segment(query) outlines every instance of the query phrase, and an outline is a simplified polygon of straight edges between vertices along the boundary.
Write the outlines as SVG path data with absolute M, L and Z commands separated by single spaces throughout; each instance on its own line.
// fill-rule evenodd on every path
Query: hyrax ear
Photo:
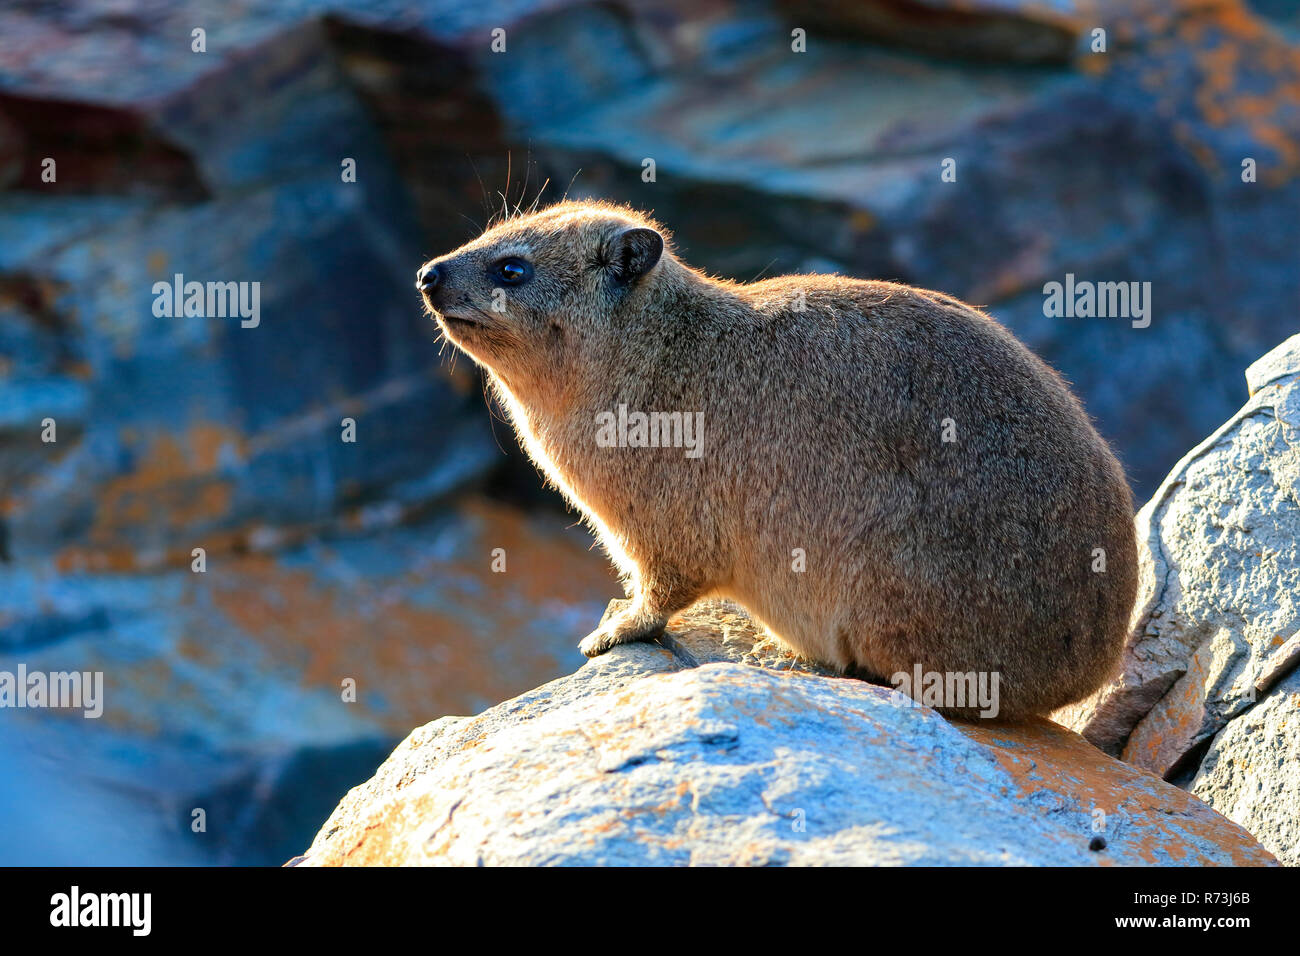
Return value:
M 620 282 L 630 282 L 648 273 L 661 258 L 664 246 L 663 238 L 657 231 L 644 227 L 634 227 L 623 230 L 610 241 L 608 259 L 612 273 Z

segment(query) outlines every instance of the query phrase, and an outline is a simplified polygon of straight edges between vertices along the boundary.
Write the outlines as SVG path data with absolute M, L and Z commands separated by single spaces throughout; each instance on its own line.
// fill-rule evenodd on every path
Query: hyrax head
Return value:
M 616 331 L 651 273 L 662 266 L 665 245 L 661 229 L 631 209 L 602 203 L 564 202 L 532 214 L 507 219 L 453 252 L 425 263 L 418 272 L 416 285 L 447 339 L 488 369 L 509 381 L 561 373 L 566 363 L 581 352 L 583 341 Z

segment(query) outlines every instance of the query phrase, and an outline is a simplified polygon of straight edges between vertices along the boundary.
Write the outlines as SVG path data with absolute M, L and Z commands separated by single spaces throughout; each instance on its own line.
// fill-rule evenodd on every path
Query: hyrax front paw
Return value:
M 650 639 L 662 631 L 665 622 L 659 621 L 647 621 L 631 617 L 618 617 L 607 621 L 581 641 L 579 647 L 583 654 L 589 658 L 598 656 L 607 652 L 616 645 Z
M 579 648 L 584 655 L 589 658 L 598 656 L 605 653 L 617 644 L 627 641 L 607 628 L 601 627 L 588 635 L 579 643 Z

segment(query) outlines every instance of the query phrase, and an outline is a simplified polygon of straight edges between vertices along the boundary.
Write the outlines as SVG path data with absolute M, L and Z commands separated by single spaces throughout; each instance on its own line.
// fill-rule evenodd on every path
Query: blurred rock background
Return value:
M 738 279 L 796 271 L 835 271 L 938 288 L 987 308 L 1070 380 L 1125 464 L 1140 504 L 1181 456 L 1238 408 L 1241 370 L 1296 329 L 1300 307 L 1300 9 L 1286 0 L 616 0 L 191 2 L 187 0 L 12 0 L 0 10 L 0 670 L 103 670 L 107 701 L 102 720 L 49 711 L 0 710 L 0 863 L 279 863 L 300 849 L 349 787 L 364 780 L 409 729 L 443 714 L 469 714 L 567 671 L 581 660 L 574 647 L 618 589 L 602 558 L 518 453 L 508 427 L 491 421 L 472 365 L 443 356 L 412 288 L 417 264 L 468 239 L 502 203 L 599 195 L 655 211 L 692 264 Z M 261 326 L 244 330 L 235 318 L 155 318 L 152 285 L 177 273 L 196 281 L 260 281 Z M 1043 286 L 1070 273 L 1082 280 L 1151 282 L 1152 322 L 1044 317 Z M 356 419 L 357 443 L 339 441 L 342 418 Z M 194 547 L 207 550 L 207 572 L 189 570 Z M 42 419 L 57 421 L 57 443 L 41 442 Z M 490 571 L 493 548 L 505 549 L 507 572 Z M 41 181 L 44 158 L 57 160 L 56 182 Z M 339 699 L 346 678 L 357 681 L 356 703 Z M 191 831 L 193 809 L 206 810 L 206 832 Z M 1106 53 L 1093 52 L 1093 29 L 1106 29 Z M 344 158 L 356 160 L 356 183 L 339 175 Z M 955 159 L 956 182 L 940 180 L 943 160 Z M 791 50 L 794 29 L 806 31 L 806 53 Z

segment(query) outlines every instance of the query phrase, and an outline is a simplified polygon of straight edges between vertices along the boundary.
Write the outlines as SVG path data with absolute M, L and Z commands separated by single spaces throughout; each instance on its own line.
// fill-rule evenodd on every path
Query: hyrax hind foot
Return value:
M 583 654 L 590 658 L 604 654 L 616 645 L 653 639 L 662 633 L 668 617 L 654 614 L 627 601 L 613 602 L 622 607 L 615 613 L 606 615 L 598 628 L 581 641 L 579 647 Z

